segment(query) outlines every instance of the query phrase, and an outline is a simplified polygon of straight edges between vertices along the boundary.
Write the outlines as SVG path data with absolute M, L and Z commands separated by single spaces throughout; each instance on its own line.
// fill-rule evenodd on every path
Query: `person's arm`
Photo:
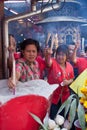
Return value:
M 79 47 L 79 46 L 78 42 L 76 45 L 75 43 L 75 47 L 73 51 L 72 58 L 71 59 L 74 64 L 77 62 L 77 51 Z
M 52 63 L 51 55 L 52 53 L 50 48 L 45 48 L 44 50 L 44 54 L 46 65 L 49 67 L 51 67 Z
M 70 80 L 64 79 L 63 82 L 63 86 L 70 85 L 73 81 L 73 79 L 68 79 Z

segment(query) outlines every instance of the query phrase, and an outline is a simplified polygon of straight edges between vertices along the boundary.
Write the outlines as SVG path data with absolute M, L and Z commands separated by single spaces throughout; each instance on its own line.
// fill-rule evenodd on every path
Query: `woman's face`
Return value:
M 69 50 L 69 58 L 72 58 L 73 50 L 74 52 L 75 45 L 70 45 L 68 46 Z
M 65 63 L 67 59 L 66 54 L 62 52 L 61 51 L 58 55 L 57 53 L 56 59 L 59 64 L 65 64 Z
M 37 56 L 37 49 L 35 45 L 27 45 L 25 48 L 24 52 L 23 50 L 23 57 L 28 61 L 31 63 L 34 62 Z

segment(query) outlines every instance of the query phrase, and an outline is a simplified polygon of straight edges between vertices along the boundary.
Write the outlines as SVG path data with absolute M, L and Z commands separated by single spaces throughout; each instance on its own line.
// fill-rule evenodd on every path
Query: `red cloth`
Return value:
M 12 99 L 5 104 L 0 107 L 0 130 L 38 130 L 40 125 L 33 119 L 29 113 L 30 112 L 36 115 L 42 120 L 43 120 L 46 114 L 48 107 L 48 100 L 45 98 L 41 96 L 34 95 L 31 95 L 27 96 L 23 96 L 17 97 L 13 99 Z
M 63 79 L 67 79 L 67 80 L 75 78 L 74 77 L 74 73 L 72 65 L 68 62 L 66 62 L 66 66 L 65 71 L 61 69 L 60 65 L 59 65 L 55 59 L 52 59 L 52 65 L 50 69 L 49 68 L 48 76 L 48 80 L 49 84 L 58 84 L 61 86 L 59 87 L 54 91 L 52 99 L 52 103 L 57 104 L 60 98 L 61 98 L 62 103 L 63 102 L 69 97 L 70 93 L 68 86 L 63 86 L 63 87 L 60 85 L 63 80 Z M 62 97 L 61 95 L 62 92 Z
M 37 56 L 36 61 L 38 62 L 40 70 L 40 78 L 42 79 L 44 75 L 43 76 L 44 72 L 45 67 L 46 69 L 46 64 L 44 59 L 40 56 Z
M 78 74 L 79 74 L 84 71 L 87 67 L 87 58 L 82 58 L 80 57 L 79 59 L 78 57 L 75 65 L 78 69 Z

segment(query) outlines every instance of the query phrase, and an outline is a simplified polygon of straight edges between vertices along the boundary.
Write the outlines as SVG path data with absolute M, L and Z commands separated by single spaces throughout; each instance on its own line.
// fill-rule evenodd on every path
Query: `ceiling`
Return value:
M 37 1 L 35 4 L 36 8 L 35 12 L 37 10 L 41 10 L 43 13 L 43 11 L 46 7 L 51 6 L 53 7 L 53 3 L 54 5 L 56 2 L 56 0 L 14 0 L 16 1 L 12 0 L 7 0 L 9 1 L 5 1 L 4 4 L 4 9 L 5 17 L 14 16 L 18 15 L 19 14 L 26 13 L 30 12 L 28 13 L 32 12 L 32 7 L 31 5 L 32 1 Z M 77 17 L 80 17 L 87 18 L 87 12 L 86 14 L 87 6 L 87 0 L 59 0 L 62 1 L 59 8 L 57 9 L 55 10 L 57 10 L 56 13 L 52 11 L 48 14 L 41 13 L 39 16 L 35 15 L 33 15 L 35 16 L 31 18 L 31 21 L 36 22 L 40 21 L 51 16 L 57 16 L 58 12 L 57 11 L 64 7 L 66 3 L 72 4 L 73 7 L 75 5 L 71 3 L 76 3 L 74 2 L 78 3 L 80 10 L 80 15 Z M 58 2 L 57 2 L 58 5 L 60 3 Z
M 10 10 L 14 10 L 12 11 L 19 13 L 31 11 L 31 2 L 34 1 L 38 1 L 36 3 L 36 7 L 37 9 L 44 8 L 49 5 L 50 5 L 51 2 L 51 4 L 56 3 L 56 0 L 14 0 L 16 1 L 12 0 L 9 0 L 4 2 L 5 3 L 4 6 L 8 8 L 8 11 L 9 9 L 8 13 L 5 8 L 5 14 L 6 16 L 13 15 L 9 12 Z M 86 7 L 87 9 L 87 0 L 58 0 L 64 2 L 64 1 L 67 2 L 72 2 L 73 1 L 81 3 L 81 4 L 85 10 Z M 58 1 L 57 3 L 59 3 Z
M 33 11 L 31 6 L 31 2 L 34 0 L 10 0 L 4 2 L 4 8 L 5 18 L 15 17 L 19 15 L 26 14 L 34 12 L 34 15 L 24 18 L 20 19 L 17 21 L 15 22 L 19 22 L 16 24 L 17 23 L 13 23 L 17 31 L 14 32 L 22 35 L 21 32 L 24 32 L 25 26 L 29 27 L 33 26 L 32 27 L 39 32 L 41 31 L 41 26 L 35 26 L 39 23 L 49 22 L 68 21 L 72 21 L 81 22 L 83 27 L 86 26 L 87 26 L 87 12 L 86 14 L 87 6 L 87 0 L 57 0 L 35 0 L 36 1 L 38 1 L 35 4 L 36 10 Z M 44 9 L 51 7 L 53 8 L 51 10 L 44 13 Z M 54 5 L 60 5 L 59 8 L 54 9 Z M 39 11 L 37 10 L 41 10 L 41 13 L 35 15 L 35 12 Z M 75 8 L 77 13 L 71 12 L 72 8 L 73 9 Z M 69 8 L 69 10 L 67 13 L 66 7 L 67 9 L 67 4 Z M 22 26 L 18 26 L 18 23 L 21 25 Z M 18 36 L 15 33 L 16 37 Z M 12 28 L 12 26 L 9 27 Z M 22 31 L 19 30 L 22 29 Z M 57 1 L 57 3 L 55 2 Z M 60 1 L 60 3 L 58 2 Z M 11 30 L 10 28 L 9 30 Z M 18 30 L 17 28 L 18 27 Z

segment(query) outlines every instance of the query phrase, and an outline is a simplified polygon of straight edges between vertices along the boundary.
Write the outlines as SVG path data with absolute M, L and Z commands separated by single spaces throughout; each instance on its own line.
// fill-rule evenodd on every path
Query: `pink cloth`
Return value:
M 16 71 L 17 71 L 21 73 L 20 81 L 23 82 L 30 80 L 37 79 L 41 78 L 40 77 L 40 71 L 39 66 L 37 61 L 36 61 L 33 63 L 34 67 L 32 68 L 30 67 L 27 61 L 23 58 L 19 59 L 18 59 L 16 63 Z

